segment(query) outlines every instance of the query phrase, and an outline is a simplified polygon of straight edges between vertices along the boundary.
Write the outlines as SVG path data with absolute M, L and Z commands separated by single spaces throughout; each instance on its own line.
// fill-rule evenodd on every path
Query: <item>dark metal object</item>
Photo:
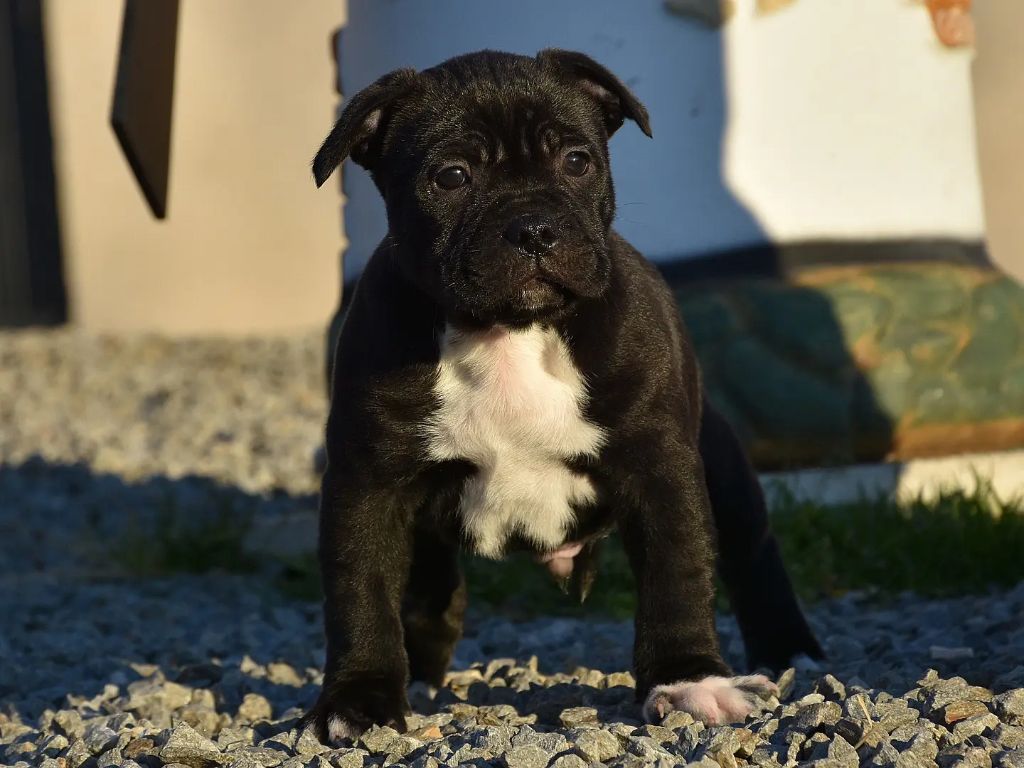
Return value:
M 49 109 L 40 0 L 9 0 L 0 4 L 0 326 L 43 325 L 59 324 L 66 321 L 67 303 L 63 277 L 55 191 Z
M 112 126 L 130 166 L 155 217 L 162 220 L 166 216 L 168 188 L 175 57 L 179 0 L 126 0 L 111 119 Z

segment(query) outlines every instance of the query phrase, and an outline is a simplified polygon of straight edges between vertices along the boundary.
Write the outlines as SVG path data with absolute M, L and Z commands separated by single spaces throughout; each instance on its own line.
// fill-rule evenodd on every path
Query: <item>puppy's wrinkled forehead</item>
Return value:
M 388 172 L 381 162 L 385 158 L 401 159 L 449 141 L 471 143 L 485 153 L 550 151 L 550 142 L 571 139 L 599 146 L 604 153 L 607 139 L 628 119 L 635 121 L 645 134 L 652 135 L 646 109 L 615 75 L 585 54 L 548 48 L 534 58 L 489 50 L 457 57 L 420 73 L 407 68 L 388 73 L 352 98 L 314 158 L 312 171 L 319 187 L 348 155 L 376 176 L 379 171 Z
M 568 82 L 540 66 L 535 59 L 499 54 L 483 58 L 478 54 L 452 60 L 423 73 L 423 91 L 419 101 L 421 114 L 409 116 L 419 139 L 419 150 L 448 150 L 466 153 L 482 162 L 491 162 L 509 158 L 529 159 L 554 152 L 567 141 L 596 144 L 605 138 L 602 114 L 594 100 Z

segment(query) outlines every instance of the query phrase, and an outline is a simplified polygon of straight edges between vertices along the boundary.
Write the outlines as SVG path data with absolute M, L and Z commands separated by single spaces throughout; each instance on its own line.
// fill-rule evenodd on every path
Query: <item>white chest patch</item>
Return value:
M 559 335 L 552 330 L 534 327 L 518 332 L 500 328 L 477 333 L 448 330 L 442 340 L 436 390 L 440 405 L 427 427 L 429 451 L 436 460 L 465 459 L 477 466 L 477 473 L 466 481 L 459 504 L 464 528 L 472 537 L 479 555 L 500 556 L 507 538 L 515 532 L 547 551 L 562 545 L 567 528 L 574 518 L 573 506 L 594 502 L 596 493 L 588 478 L 565 466 L 567 457 L 596 455 L 605 439 L 601 429 L 585 420 L 586 386 Z

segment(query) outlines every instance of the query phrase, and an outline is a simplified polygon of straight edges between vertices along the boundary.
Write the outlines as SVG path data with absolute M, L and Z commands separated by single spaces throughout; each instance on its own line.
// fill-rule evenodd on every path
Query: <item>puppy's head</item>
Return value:
M 578 300 L 599 297 L 607 288 L 610 269 L 607 240 L 615 205 L 606 140 L 629 117 L 647 134 L 651 135 L 646 109 L 614 75 L 584 54 L 546 49 L 535 58 L 488 51 L 457 57 L 427 71 L 400 70 L 390 73 L 352 98 L 312 163 L 318 187 L 347 156 L 369 170 L 386 203 L 389 225 L 386 245 L 396 266 L 440 304 L 449 320 L 475 325 L 505 324 L 515 326 L 548 319 L 570 310 Z

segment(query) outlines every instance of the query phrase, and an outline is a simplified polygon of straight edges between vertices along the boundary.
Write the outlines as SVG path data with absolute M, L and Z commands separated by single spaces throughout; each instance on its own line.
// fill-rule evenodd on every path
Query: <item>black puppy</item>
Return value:
M 396 70 L 353 97 L 313 162 L 319 186 L 348 155 L 370 172 L 386 203 L 389 229 L 358 285 L 337 347 L 320 515 L 320 560 L 324 587 L 327 656 L 323 692 L 307 719 L 324 739 L 354 735 L 374 722 L 404 725 L 409 677 L 440 685 L 461 630 L 466 595 L 458 563 L 460 547 L 495 559 L 514 549 L 529 550 L 584 597 L 594 576 L 596 543 L 616 528 L 621 535 L 639 589 L 634 656 L 638 696 L 649 721 L 681 708 L 710 724 L 743 718 L 751 709 L 750 695 L 775 688 L 765 676 L 733 677 L 718 648 L 712 605 L 716 526 L 721 575 L 731 595 L 752 665 L 781 666 L 795 653 L 821 655 L 792 592 L 767 521 L 759 484 L 731 430 L 702 398 L 698 365 L 670 291 L 653 267 L 610 228 L 615 209 L 607 140 L 628 117 L 650 136 L 647 111 L 614 75 L 583 54 L 547 49 L 534 58 L 488 51 L 456 58 L 423 72 Z

